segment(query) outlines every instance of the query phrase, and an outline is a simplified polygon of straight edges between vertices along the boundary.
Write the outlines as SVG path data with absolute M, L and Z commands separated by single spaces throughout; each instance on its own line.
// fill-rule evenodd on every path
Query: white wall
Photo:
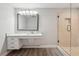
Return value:
M 39 28 L 39 32 L 42 32 L 44 35 L 44 39 L 40 41 L 42 42 L 39 42 L 45 45 L 56 45 L 57 43 L 57 10 L 55 9 L 48 9 L 44 8 L 46 9 L 36 9 L 36 10 L 39 14 L 39 23 L 40 21 L 39 25 L 40 23 Z
M 7 45 L 3 43 L 5 43 L 5 33 L 13 33 L 14 31 L 14 13 L 13 8 L 12 8 L 8 6 L 0 5 L 0 54 L 1 52 L 6 50 L 5 46 L 6 47 L 5 45 Z
M 43 33 L 44 33 L 44 40 L 43 38 L 40 42 L 42 43 L 40 44 L 47 45 L 57 45 L 57 9 L 36 9 L 39 13 L 40 17 L 39 15 L 40 24 L 39 28 L 40 27 L 39 31 Z M 5 40 L 5 33 L 16 33 L 20 31 L 15 32 L 17 31 L 13 29 L 15 29 L 14 25 L 15 25 L 14 21 L 15 19 L 14 14 L 14 10 L 10 5 L 10 7 L 6 5 L 2 6 L 1 4 L 0 7 L 0 53 L 3 49 L 4 52 L 6 50 L 5 46 L 6 47 L 4 44 Z M 27 41 L 24 40 L 24 44 L 26 45 Z M 22 33 L 24 32 L 19 32 Z

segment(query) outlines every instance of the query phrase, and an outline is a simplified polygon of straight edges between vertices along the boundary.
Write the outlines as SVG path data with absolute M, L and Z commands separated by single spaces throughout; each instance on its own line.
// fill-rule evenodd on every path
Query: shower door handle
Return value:
M 67 31 L 71 31 L 71 25 L 67 25 Z

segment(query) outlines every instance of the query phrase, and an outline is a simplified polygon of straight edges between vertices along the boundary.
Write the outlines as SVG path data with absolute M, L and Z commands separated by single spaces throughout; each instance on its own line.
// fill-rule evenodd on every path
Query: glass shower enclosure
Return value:
M 70 3 L 69 5 L 67 4 L 66 3 L 67 7 L 63 8 L 59 14 L 58 23 L 58 35 L 59 45 L 66 53 L 70 55 L 71 54 L 70 49 L 71 51 L 71 12 Z
M 67 8 L 61 9 L 63 10 L 59 13 L 58 24 L 58 36 L 59 44 L 58 44 L 60 48 L 62 48 L 68 55 L 75 56 L 79 56 L 79 7 L 77 5 L 79 4 L 70 3 Z M 67 5 L 67 4 L 66 3 L 66 5 Z M 76 6 L 77 6 L 77 7 L 76 8 Z

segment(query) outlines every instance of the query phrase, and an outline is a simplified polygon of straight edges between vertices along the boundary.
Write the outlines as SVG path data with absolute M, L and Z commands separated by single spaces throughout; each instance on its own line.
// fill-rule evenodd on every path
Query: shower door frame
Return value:
M 60 43 L 59 36 L 59 18 L 60 16 L 58 14 L 57 19 L 58 17 L 57 22 L 57 43 L 59 47 L 59 41 Z M 71 42 L 72 36 L 71 38 L 72 34 L 71 36 L 72 32 L 72 29 L 70 29 L 70 48 L 69 46 L 70 50 L 69 48 L 70 54 L 67 53 L 69 52 L 65 51 L 62 47 L 60 47 L 64 52 L 71 56 Z M 71 3 L 70 6 L 69 10 L 70 8 L 70 19 L 71 17 Z M 72 28 L 71 19 L 70 21 L 70 25 Z

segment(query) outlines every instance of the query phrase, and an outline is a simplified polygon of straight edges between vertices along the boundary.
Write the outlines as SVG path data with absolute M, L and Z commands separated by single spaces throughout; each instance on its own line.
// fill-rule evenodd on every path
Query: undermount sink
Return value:
M 42 33 L 25 33 L 27 34 L 23 33 L 25 34 L 7 34 L 7 36 L 42 36 Z

